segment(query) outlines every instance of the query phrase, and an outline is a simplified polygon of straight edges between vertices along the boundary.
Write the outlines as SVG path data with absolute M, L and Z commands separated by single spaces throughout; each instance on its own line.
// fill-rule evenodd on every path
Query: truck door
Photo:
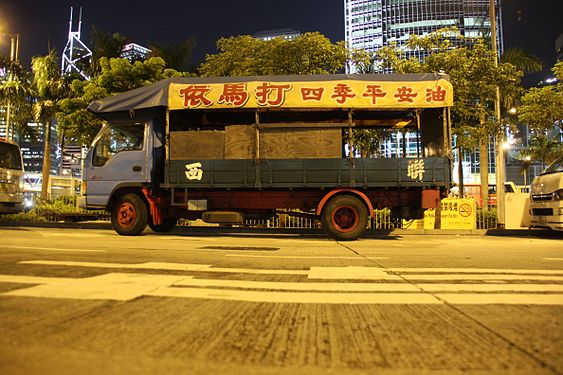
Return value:
M 149 124 L 130 121 L 108 124 L 102 131 L 87 155 L 85 163 L 85 177 L 87 185 L 87 204 L 94 206 L 106 206 L 112 192 L 119 186 L 139 186 L 150 180 L 152 165 L 152 144 L 153 140 Z

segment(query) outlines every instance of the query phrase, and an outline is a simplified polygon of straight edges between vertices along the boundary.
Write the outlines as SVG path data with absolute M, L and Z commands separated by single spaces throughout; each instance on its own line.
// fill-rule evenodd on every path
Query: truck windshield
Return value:
M 560 157 L 547 167 L 545 170 L 542 174 L 548 174 L 560 172 L 563 172 L 563 157 Z
M 122 151 L 129 151 L 142 150 L 144 141 L 144 125 L 137 123 L 133 123 L 129 124 L 113 124 L 105 129 L 95 146 L 94 152 L 93 165 L 96 166 L 104 166 L 113 156 Z
M 16 145 L 4 142 L 0 142 L 0 168 L 3 168 L 17 170 L 21 170 L 22 168 L 20 152 L 20 148 Z

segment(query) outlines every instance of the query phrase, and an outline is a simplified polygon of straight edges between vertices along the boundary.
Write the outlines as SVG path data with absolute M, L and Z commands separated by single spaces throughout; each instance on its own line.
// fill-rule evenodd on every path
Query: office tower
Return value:
M 422 35 L 447 27 L 457 27 L 462 35 L 469 37 L 490 36 L 489 0 L 344 0 L 345 28 L 345 38 L 349 46 L 375 53 L 381 47 L 395 43 L 400 47 L 404 47 L 411 34 Z M 500 53 L 503 49 L 502 27 L 500 6 L 502 0 L 495 0 L 497 20 L 497 40 Z M 424 54 L 419 51 L 411 51 L 404 49 L 408 56 L 417 56 L 424 59 Z M 349 70 L 352 74 L 355 70 L 352 65 Z

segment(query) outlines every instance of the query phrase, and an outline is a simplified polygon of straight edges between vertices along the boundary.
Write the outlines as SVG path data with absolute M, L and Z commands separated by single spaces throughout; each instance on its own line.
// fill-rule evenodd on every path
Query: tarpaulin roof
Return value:
M 101 115 L 110 113 L 162 107 L 172 110 L 187 109 L 263 108 L 338 108 L 379 109 L 435 108 L 453 105 L 453 91 L 448 75 L 433 73 L 421 74 L 383 74 L 268 76 L 197 78 L 170 78 L 142 87 L 95 101 L 88 107 L 90 111 Z

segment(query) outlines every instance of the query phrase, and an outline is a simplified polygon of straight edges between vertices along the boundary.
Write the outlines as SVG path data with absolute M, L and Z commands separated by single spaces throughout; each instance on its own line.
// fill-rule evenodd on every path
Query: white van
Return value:
M 18 145 L 0 138 L 0 214 L 11 213 L 17 213 L 24 210 L 24 173 L 22 155 Z
M 542 173 L 533 180 L 531 187 L 530 205 L 531 227 L 541 227 L 550 228 L 554 230 L 563 231 L 563 156 L 562 156 L 549 165 Z

